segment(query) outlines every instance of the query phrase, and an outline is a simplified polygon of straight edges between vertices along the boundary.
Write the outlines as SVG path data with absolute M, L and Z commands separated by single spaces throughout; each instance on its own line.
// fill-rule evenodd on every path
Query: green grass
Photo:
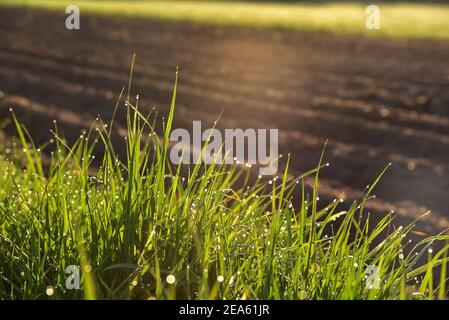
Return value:
M 111 141 L 112 121 L 107 127 L 100 117 L 75 143 L 69 145 L 59 136 L 56 122 L 52 142 L 36 147 L 13 113 L 18 142 L 0 150 L 0 299 L 79 299 L 109 298 L 164 299 L 431 299 L 446 297 L 446 280 L 447 246 L 437 252 L 437 242 L 445 243 L 449 236 L 438 235 L 416 242 L 409 241 L 409 235 L 414 226 L 395 226 L 392 213 L 374 223 L 364 208 L 378 180 L 366 189 L 358 202 L 344 203 L 337 200 L 330 203 L 319 201 L 318 181 L 320 170 L 328 166 L 320 161 L 317 168 L 300 177 L 293 177 L 288 174 L 289 157 L 285 160 L 287 168 L 279 178 L 247 180 L 252 169 L 247 167 L 198 164 L 182 175 L 180 166 L 172 166 L 168 158 L 168 139 L 175 110 L 176 84 L 172 104 L 161 135 L 156 134 L 153 128 L 159 117 L 152 113 L 143 116 L 138 110 L 138 100 L 120 96 L 114 114 L 125 112 L 128 120 L 127 138 L 118 142 Z M 81 291 L 65 289 L 66 269 L 70 265 L 82 265 Z M 380 284 L 377 289 L 366 288 L 367 268 L 373 265 L 378 268 Z M 305 192 L 305 176 L 313 177 L 313 191 Z M 126 144 L 126 156 L 120 158 L 115 151 L 122 144 Z M 44 153 L 52 155 L 45 167 L 41 158 Z
M 197 23 L 254 27 L 289 29 L 307 31 L 320 31 L 338 34 L 411 39 L 430 39 L 449 40 L 449 5 L 441 4 L 428 4 L 386 3 L 379 4 L 381 12 L 381 30 L 370 31 L 365 28 L 366 15 L 365 11 L 366 5 L 358 3 L 313 4 L 295 3 L 267 3 L 230 1 L 87 1 L 76 1 L 81 10 L 81 14 L 88 13 L 134 17 L 144 17 L 180 21 L 189 21 Z M 74 1 L 54 0 L 3 0 L 0 5 L 9 6 L 25 6 L 57 10 L 64 14 L 64 8 Z

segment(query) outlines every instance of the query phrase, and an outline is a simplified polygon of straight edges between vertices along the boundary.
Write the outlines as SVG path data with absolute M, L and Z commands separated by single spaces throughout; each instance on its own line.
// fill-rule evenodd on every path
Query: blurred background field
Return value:
M 351 2 L 329 1 L 192 1 L 171 0 L 159 1 L 76 1 L 54 0 L 2 0 L 1 4 L 5 6 L 22 6 L 58 10 L 62 10 L 68 5 L 73 3 L 79 6 L 82 13 L 90 13 L 134 17 L 142 17 L 210 24 L 246 26 L 268 28 L 291 29 L 305 31 L 322 31 L 336 34 L 365 35 L 398 38 L 408 38 L 449 39 L 449 7 L 447 2 L 411 2 L 405 3 L 394 1 Z M 366 18 L 365 8 L 369 4 L 375 4 L 379 6 L 382 14 L 381 29 L 374 32 L 365 28 L 364 22 Z

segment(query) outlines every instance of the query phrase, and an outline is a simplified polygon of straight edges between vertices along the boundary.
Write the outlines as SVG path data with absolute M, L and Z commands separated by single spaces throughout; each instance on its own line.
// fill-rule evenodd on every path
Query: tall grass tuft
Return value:
M 413 243 L 407 240 L 413 225 L 395 227 L 391 213 L 374 223 L 364 210 L 378 179 L 366 190 L 359 201 L 348 204 L 336 200 L 327 204 L 318 203 L 318 179 L 322 164 L 302 177 L 291 177 L 288 172 L 288 162 L 282 177 L 268 180 L 248 178 L 248 167 L 197 164 L 184 171 L 182 165 L 174 166 L 169 162 L 169 137 L 175 110 L 176 82 L 172 102 L 161 136 L 155 133 L 156 114 L 143 115 L 139 110 L 138 99 L 120 96 L 115 112 L 122 112 L 123 101 L 127 118 L 126 157 L 118 156 L 117 143 L 112 140 L 113 119 L 108 125 L 100 118 L 70 146 L 61 136 L 55 123 L 53 143 L 38 148 L 13 113 L 20 147 L 0 154 L 0 299 L 313 299 L 429 299 L 446 297 L 447 236 L 441 234 Z M 67 268 L 71 265 L 80 266 L 80 290 L 66 289 Z M 304 180 L 306 175 L 316 177 L 312 192 L 307 192 Z M 436 241 L 443 241 L 442 249 L 433 253 L 431 249 Z M 93 159 L 99 146 L 102 151 L 100 159 Z M 51 155 L 45 166 L 42 159 L 44 153 Z M 440 278 L 433 274 L 440 269 Z

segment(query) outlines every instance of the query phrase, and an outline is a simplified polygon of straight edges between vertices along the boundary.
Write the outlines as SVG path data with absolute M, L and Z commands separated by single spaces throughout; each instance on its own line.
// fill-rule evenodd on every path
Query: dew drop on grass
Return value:
M 48 286 L 46 289 L 46 293 L 48 296 L 52 296 L 54 294 L 54 290 L 55 291 L 53 286 Z
M 217 278 L 217 280 L 220 284 L 221 283 L 224 281 L 224 277 L 221 275 L 220 274 Z
M 300 300 L 304 300 L 307 299 L 307 292 L 305 290 L 301 290 L 299 293 L 299 298 Z
M 176 280 L 175 276 L 170 274 L 170 276 L 169 274 L 166 278 L 166 282 L 169 284 L 173 284 L 177 281 Z

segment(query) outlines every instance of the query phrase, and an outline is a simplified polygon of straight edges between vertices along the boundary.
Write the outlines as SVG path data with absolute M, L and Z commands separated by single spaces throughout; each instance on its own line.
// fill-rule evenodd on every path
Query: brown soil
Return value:
M 377 189 L 377 199 L 369 204 L 374 212 L 385 212 L 393 208 L 407 222 L 431 209 L 432 213 L 423 225 L 427 230 L 449 228 L 449 43 L 409 42 L 336 37 L 325 35 L 201 26 L 179 23 L 82 16 L 80 31 L 69 31 L 64 28 L 65 15 L 32 10 L 21 10 L 0 8 L 0 112 L 3 117 L 13 105 L 38 140 L 49 138 L 52 119 L 57 119 L 65 135 L 75 137 L 99 115 L 106 119 L 111 117 L 117 94 L 127 82 L 132 54 L 137 56 L 133 86 L 140 95 L 142 108 L 149 110 L 155 106 L 166 115 L 172 92 L 176 65 L 181 71 L 175 127 L 191 128 L 193 120 L 202 120 L 210 126 L 224 109 L 218 126 L 222 128 L 280 128 L 280 152 L 293 154 L 292 172 L 298 174 L 316 165 L 325 141 L 330 139 L 325 159 L 332 165 L 322 173 L 321 192 L 326 198 L 343 196 L 349 199 L 356 197 L 390 161 L 394 164 Z

